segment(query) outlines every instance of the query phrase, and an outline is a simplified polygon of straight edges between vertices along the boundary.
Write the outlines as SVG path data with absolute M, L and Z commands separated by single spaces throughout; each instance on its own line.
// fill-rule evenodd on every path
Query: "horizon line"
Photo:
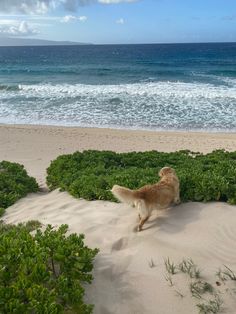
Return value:
M 48 47 L 69 46 L 111 46 L 138 45 L 174 45 L 203 44 L 235 44 L 236 42 L 236 41 L 212 41 L 200 42 L 202 41 L 196 42 L 157 42 L 143 43 L 139 42 L 135 43 L 87 43 L 68 41 L 61 41 L 45 40 L 46 42 L 52 42 L 52 43 L 52 44 L 46 44 L 48 43 L 42 44 L 25 44 L 19 45 L 1 45 L 0 43 L 0 48 L 5 47 Z M 32 39 L 22 38 L 18 38 L 17 39 L 29 40 L 38 41 L 36 40 L 42 41 L 40 40 L 45 41 L 43 40 L 45 39 Z M 56 44 L 59 43 L 61 42 L 64 44 Z M 9 38 L 14 40 L 15 38 Z M 54 45 L 53 42 L 55 42 L 55 44 Z

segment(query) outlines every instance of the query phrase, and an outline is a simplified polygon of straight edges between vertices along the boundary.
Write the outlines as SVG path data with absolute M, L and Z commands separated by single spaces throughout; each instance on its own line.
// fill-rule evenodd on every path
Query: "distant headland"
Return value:
M 0 47 L 5 46 L 51 46 L 74 45 L 89 45 L 92 43 L 84 43 L 68 41 L 56 41 L 40 39 L 19 38 L 4 37 L 0 38 Z

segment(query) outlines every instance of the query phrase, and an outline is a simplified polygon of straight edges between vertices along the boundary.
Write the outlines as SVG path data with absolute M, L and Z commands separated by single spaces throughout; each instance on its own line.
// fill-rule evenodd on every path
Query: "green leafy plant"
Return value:
M 13 204 L 19 199 L 25 196 L 29 193 L 38 191 L 38 184 L 34 178 L 28 176 L 26 171 L 23 166 L 16 163 L 12 163 L 7 161 L 2 161 L 0 164 L 0 209 L 1 207 L 0 213 L 4 213 L 2 209 L 4 209 Z
M 90 200 L 98 199 L 116 201 L 110 190 L 114 184 L 122 185 L 132 189 L 136 189 L 146 184 L 152 184 L 158 182 L 158 171 L 165 166 L 170 166 L 175 169 L 180 180 L 181 201 L 226 201 L 232 204 L 236 204 L 236 152 L 228 152 L 221 149 L 205 155 L 188 151 L 183 151 L 168 153 L 153 151 L 143 152 L 117 153 L 109 151 L 95 151 L 91 150 L 67 155 L 59 156 L 56 160 L 52 161 L 50 166 L 47 170 L 47 184 L 51 190 L 57 188 L 68 191 L 73 196 Z
M 4 216 L 5 210 L 4 208 L 0 208 L 0 218 L 3 214 Z
M 91 283 L 92 279 L 91 273 L 93 266 L 92 262 L 98 251 L 97 249 L 91 249 L 84 245 L 84 236 L 75 234 L 66 235 L 68 229 L 68 225 L 62 225 L 56 230 L 49 224 L 44 231 L 37 229 L 33 234 L 30 232 L 39 226 L 38 222 L 32 221 L 26 224 L 10 225 L 0 224 L 0 313 L 75 313 L 86 314 L 92 312 L 93 306 L 84 303 L 83 299 L 84 293 L 83 283 Z

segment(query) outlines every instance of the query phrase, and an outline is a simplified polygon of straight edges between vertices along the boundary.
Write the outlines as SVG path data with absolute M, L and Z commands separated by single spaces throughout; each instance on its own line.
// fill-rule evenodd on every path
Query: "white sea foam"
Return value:
M 231 84 L 231 89 L 227 86 L 223 85 L 216 86 L 211 84 L 197 83 L 169 82 L 160 82 L 128 84 L 112 85 L 89 85 L 77 84 L 73 85 L 65 84 L 53 85 L 49 84 L 33 85 L 19 85 L 20 93 L 21 94 L 27 93 L 29 95 L 31 94 L 38 97 L 64 97 L 68 95 L 71 97 L 83 96 L 85 95 L 90 96 L 117 94 L 117 95 L 126 93 L 130 95 L 160 96 L 170 97 L 174 94 L 178 97 L 202 97 L 206 98 L 223 97 L 236 97 L 236 80 L 234 79 L 225 78 L 224 81 Z
M 168 129 L 189 129 L 236 130 L 236 79 L 229 79 L 224 85 L 218 85 L 199 83 L 169 82 L 160 82 L 112 85 L 89 85 L 77 84 L 73 85 L 65 84 L 54 85 L 50 84 L 28 85 L 19 85 L 17 89 L 0 91 L 0 122 L 5 123 L 15 122 L 22 123 L 41 123 L 65 125 L 110 126 L 116 127 Z

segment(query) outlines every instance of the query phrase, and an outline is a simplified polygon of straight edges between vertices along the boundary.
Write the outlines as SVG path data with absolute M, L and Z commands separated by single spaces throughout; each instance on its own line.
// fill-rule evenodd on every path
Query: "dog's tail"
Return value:
M 132 206 L 136 204 L 135 203 L 137 200 L 136 191 L 123 187 L 118 185 L 114 185 L 111 191 L 116 198 L 120 201 L 124 203 L 128 204 Z

